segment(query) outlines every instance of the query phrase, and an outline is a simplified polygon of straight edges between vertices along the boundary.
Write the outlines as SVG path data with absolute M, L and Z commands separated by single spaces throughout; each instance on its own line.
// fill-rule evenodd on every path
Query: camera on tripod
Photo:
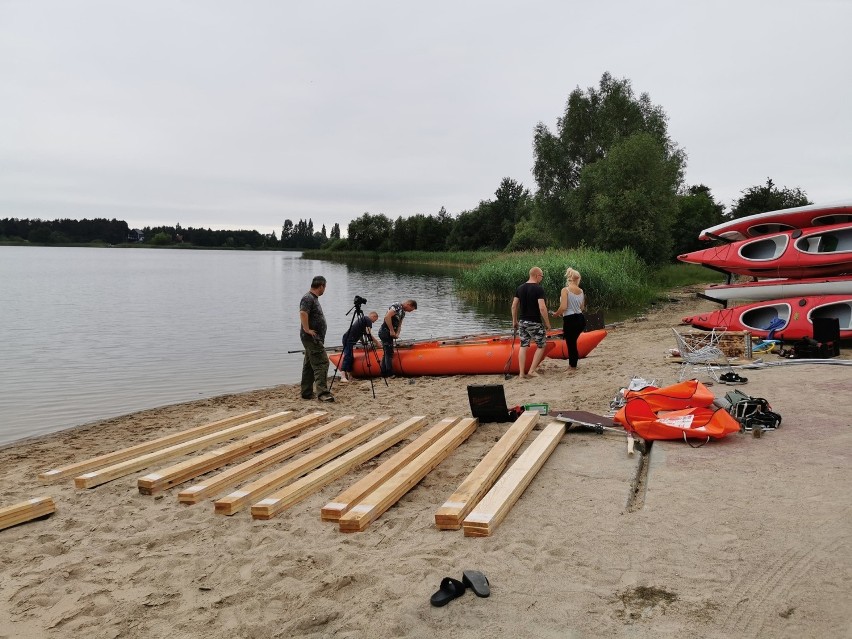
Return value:
M 358 295 L 357 294 L 354 298 L 354 306 L 359 307 L 363 304 L 367 304 L 367 299 L 362 297 Z

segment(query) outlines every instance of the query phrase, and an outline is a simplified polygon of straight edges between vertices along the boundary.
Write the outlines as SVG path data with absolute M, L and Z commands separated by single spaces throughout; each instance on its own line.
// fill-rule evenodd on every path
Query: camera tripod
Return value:
M 367 300 L 356 295 L 353 307 L 346 313 L 347 317 L 352 312 L 349 328 L 346 333 L 346 341 L 348 342 L 352 333 L 352 329 L 357 320 L 358 324 L 361 328 L 358 340 L 352 344 L 352 355 L 354 363 L 356 345 L 360 345 L 363 350 L 365 367 L 370 384 L 373 398 L 376 399 L 375 386 L 373 380 L 371 355 L 375 362 L 376 366 L 380 368 L 380 361 L 375 344 L 372 339 L 368 339 L 366 330 L 364 328 L 365 319 L 361 306 Z M 332 377 L 330 388 L 333 387 L 338 375 L 339 369 L 343 362 L 344 356 L 342 353 Z M 383 380 L 386 386 L 388 386 L 387 378 Z M 344 343 L 344 353 L 348 344 Z

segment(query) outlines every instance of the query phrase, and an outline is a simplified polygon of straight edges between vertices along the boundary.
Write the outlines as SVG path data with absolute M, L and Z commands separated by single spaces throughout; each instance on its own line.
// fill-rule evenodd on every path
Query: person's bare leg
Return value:
M 524 379 L 525 375 L 525 368 L 527 351 L 528 347 L 520 347 L 519 350 L 518 360 L 519 362 L 519 377 Z
M 543 359 L 546 353 L 546 348 L 537 348 L 535 353 L 533 359 L 529 372 L 528 371 L 527 376 L 537 376 L 536 370 Z

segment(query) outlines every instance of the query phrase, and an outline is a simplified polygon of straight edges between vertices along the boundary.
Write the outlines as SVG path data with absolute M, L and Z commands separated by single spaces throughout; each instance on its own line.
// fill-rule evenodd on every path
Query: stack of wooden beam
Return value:
M 8 507 L 0 508 L 0 530 L 46 516 L 55 512 L 55 505 L 52 498 L 48 496 L 46 497 L 34 498 Z

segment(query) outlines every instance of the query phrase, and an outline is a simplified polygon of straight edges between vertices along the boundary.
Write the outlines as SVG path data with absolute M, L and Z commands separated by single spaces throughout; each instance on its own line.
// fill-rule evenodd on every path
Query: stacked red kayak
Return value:
M 678 256 L 681 261 L 700 264 L 730 275 L 750 276 L 754 281 L 708 286 L 703 295 L 726 306 L 729 301 L 748 301 L 752 303 L 684 318 L 683 322 L 703 329 L 724 328 L 731 330 L 746 330 L 765 338 L 773 328 L 773 337 L 791 340 L 812 336 L 814 318 L 837 318 L 842 339 L 852 338 L 852 203 L 837 203 L 827 205 L 812 205 L 764 213 L 737 219 L 706 229 L 699 234 L 699 239 L 722 241 L 720 245 Z

